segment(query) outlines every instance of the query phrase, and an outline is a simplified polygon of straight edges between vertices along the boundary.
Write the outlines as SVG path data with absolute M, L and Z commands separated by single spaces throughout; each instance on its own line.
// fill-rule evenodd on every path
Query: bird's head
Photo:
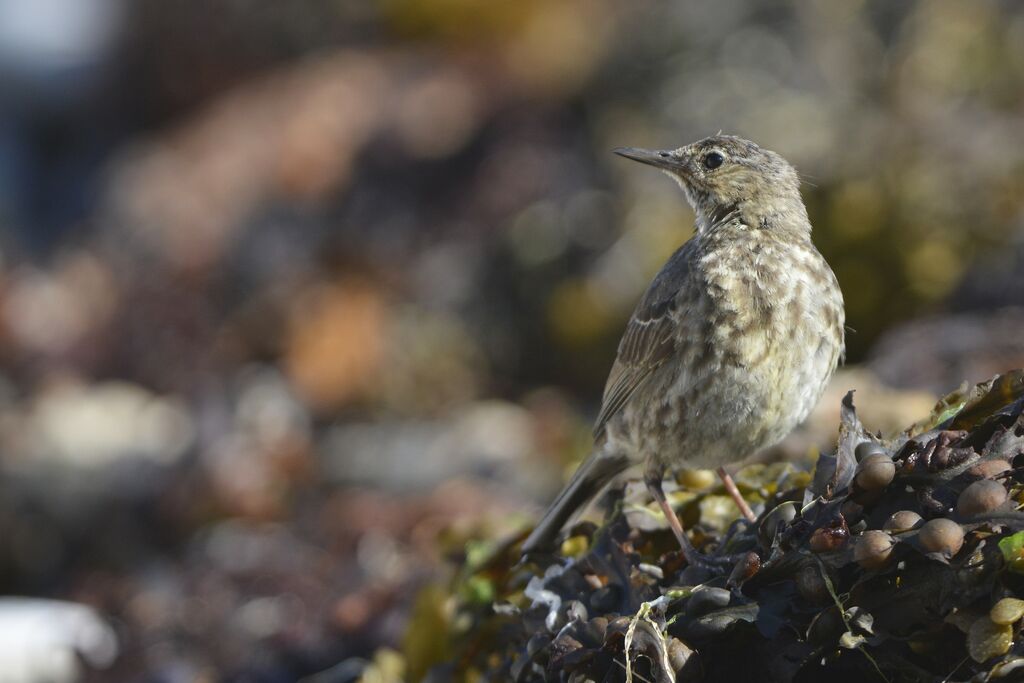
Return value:
M 705 223 L 726 211 L 739 210 L 750 220 L 760 222 L 770 219 L 781 219 L 787 223 L 808 221 L 799 190 L 799 176 L 793 167 L 778 154 L 739 137 L 724 135 L 716 135 L 676 149 L 650 150 L 635 148 L 617 148 L 614 152 L 629 159 L 657 167 L 678 181 L 698 217 L 698 224 Z

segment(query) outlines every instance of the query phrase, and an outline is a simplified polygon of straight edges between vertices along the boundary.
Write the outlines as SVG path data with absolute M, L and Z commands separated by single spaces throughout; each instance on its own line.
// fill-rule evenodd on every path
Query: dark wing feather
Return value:
M 601 409 L 594 428 L 595 438 L 601 437 L 609 419 L 619 412 L 638 388 L 671 356 L 675 348 L 673 321 L 670 314 L 677 294 L 689 278 L 689 262 L 695 241 L 690 240 L 677 250 L 651 283 L 633 314 L 618 347 L 618 354 L 607 381 Z

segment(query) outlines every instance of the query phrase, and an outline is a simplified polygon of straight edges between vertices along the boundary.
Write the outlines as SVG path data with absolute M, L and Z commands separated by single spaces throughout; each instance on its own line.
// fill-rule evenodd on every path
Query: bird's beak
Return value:
M 615 148 L 613 152 L 626 158 L 663 169 L 678 172 L 685 171 L 685 160 L 672 150 L 652 150 L 630 147 Z

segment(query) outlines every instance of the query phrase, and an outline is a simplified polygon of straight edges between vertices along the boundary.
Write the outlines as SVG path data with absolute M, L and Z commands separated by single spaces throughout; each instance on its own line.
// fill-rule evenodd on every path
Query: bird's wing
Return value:
M 619 345 L 617 356 L 607 381 L 600 412 L 594 428 L 595 438 L 599 438 L 604 431 L 608 421 L 620 411 L 634 393 L 672 354 L 675 348 L 674 323 L 671 314 L 677 293 L 689 279 L 689 259 L 694 243 L 692 239 L 677 250 L 651 283 L 630 319 Z

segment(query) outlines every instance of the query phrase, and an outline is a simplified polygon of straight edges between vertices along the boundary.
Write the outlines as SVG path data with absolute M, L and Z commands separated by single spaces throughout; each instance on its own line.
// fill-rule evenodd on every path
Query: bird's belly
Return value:
M 643 449 L 669 465 L 696 467 L 718 466 L 743 459 L 778 442 L 806 418 L 818 401 L 835 367 L 840 351 L 840 340 L 803 334 L 787 340 L 748 341 L 745 347 L 720 350 L 716 362 L 705 365 L 705 371 L 695 378 L 691 373 L 677 372 L 660 393 L 661 409 L 650 414 L 652 422 L 642 428 L 639 438 L 645 442 Z

